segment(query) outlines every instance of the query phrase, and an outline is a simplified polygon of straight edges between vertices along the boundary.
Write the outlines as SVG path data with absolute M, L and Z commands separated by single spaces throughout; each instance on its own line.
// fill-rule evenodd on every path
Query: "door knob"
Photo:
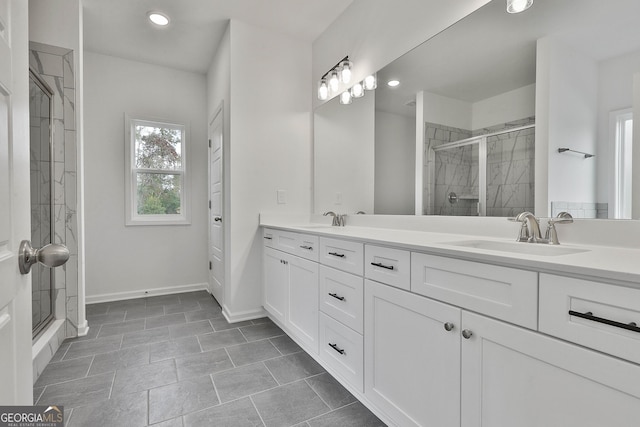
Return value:
M 20 245 L 19 250 L 19 267 L 21 274 L 29 274 L 32 265 L 39 262 L 45 266 L 51 268 L 57 267 L 66 263 L 69 258 L 69 251 L 66 246 L 59 244 L 49 244 L 39 249 L 34 249 L 29 240 L 23 240 Z
M 214 221 L 219 222 L 223 221 L 222 220 L 222 218 L 218 216 L 219 217 L 215 217 L 214 220 Z

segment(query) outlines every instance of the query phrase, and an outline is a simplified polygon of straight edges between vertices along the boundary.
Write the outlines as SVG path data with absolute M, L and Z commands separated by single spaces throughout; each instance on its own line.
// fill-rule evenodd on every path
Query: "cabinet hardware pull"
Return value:
M 346 257 L 345 256 L 344 254 L 340 254 L 336 252 L 330 252 L 327 254 L 334 256 L 342 258 Z
M 265 236 L 264 239 L 271 240 L 272 240 L 272 237 L 269 237 Z
M 581 313 L 576 311 L 570 310 L 569 315 L 578 317 L 596 322 L 601 323 L 620 328 L 628 330 L 635 332 L 640 333 L 640 328 L 633 322 L 627 324 L 600 317 L 594 316 L 592 312 Z
M 346 353 L 344 349 L 340 349 L 337 345 L 337 344 L 328 343 L 329 346 L 339 353 L 343 355 L 347 354 Z
M 336 293 L 329 293 L 327 294 L 341 301 L 344 301 L 345 299 L 345 297 L 338 296 Z
M 392 270 L 394 270 L 394 266 L 390 266 L 384 265 L 380 263 L 371 262 L 371 265 L 387 269 Z
M 462 331 L 462 335 L 464 337 L 462 338 L 469 339 L 472 337 L 473 333 L 471 330 L 466 329 Z
M 452 331 L 454 328 L 454 324 L 451 322 L 448 322 L 444 323 L 444 329 L 447 331 Z
M 313 250 L 313 247 L 304 245 L 301 245 L 300 248 L 309 250 Z

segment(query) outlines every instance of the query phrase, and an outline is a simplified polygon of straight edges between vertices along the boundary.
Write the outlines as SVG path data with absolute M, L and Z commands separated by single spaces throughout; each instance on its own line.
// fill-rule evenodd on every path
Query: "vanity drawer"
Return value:
M 277 232 L 276 230 L 270 229 L 265 229 L 267 228 L 263 229 L 263 244 L 266 248 L 267 247 L 275 248 L 275 241 L 274 236 Z
M 320 266 L 320 310 L 361 334 L 363 333 L 363 303 L 364 299 L 363 290 L 363 278 L 355 275 L 324 266 Z
M 332 368 L 350 384 L 361 392 L 363 392 L 363 372 L 364 368 L 363 349 L 363 336 L 359 334 L 323 313 L 320 313 L 320 356 L 323 361 Z
M 318 236 L 273 229 L 263 229 L 263 236 L 264 246 L 276 249 L 313 261 L 318 261 L 318 256 L 319 240 Z
M 405 250 L 393 249 L 379 246 L 369 245 L 365 245 L 365 261 L 364 263 L 365 277 L 383 283 L 406 290 L 410 290 L 410 252 Z
M 320 263 L 361 276 L 363 273 L 363 243 L 327 238 L 320 238 Z
M 412 253 L 411 264 L 411 291 L 423 295 L 489 316 L 532 329 L 537 329 L 538 299 L 538 273 L 523 270 L 419 253 Z
M 640 327 L 640 289 L 629 288 L 604 283 L 547 274 L 540 274 L 540 304 L 539 327 L 542 332 L 640 364 L 640 329 L 630 330 L 623 327 L 633 323 Z M 584 318 L 577 315 L 591 313 Z M 608 324 L 601 321 L 613 321 Z
M 296 255 L 309 260 L 313 261 L 318 262 L 319 256 L 319 240 L 318 236 L 302 234 L 298 234 L 297 246 L 296 251 Z

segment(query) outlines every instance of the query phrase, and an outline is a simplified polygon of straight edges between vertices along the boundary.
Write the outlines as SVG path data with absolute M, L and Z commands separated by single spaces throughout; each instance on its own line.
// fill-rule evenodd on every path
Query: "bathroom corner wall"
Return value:
M 78 250 L 77 237 L 78 233 L 76 176 L 77 170 L 76 102 L 74 52 L 69 49 L 30 42 L 29 63 L 34 70 L 47 83 L 54 93 L 52 117 L 53 155 L 52 163 L 54 182 L 54 209 L 52 214 L 54 223 L 54 235 L 51 242 L 66 245 L 70 252 L 70 259 L 63 267 L 54 269 L 55 280 L 54 311 L 56 319 L 66 319 L 65 331 L 67 337 L 77 336 L 78 314 Z

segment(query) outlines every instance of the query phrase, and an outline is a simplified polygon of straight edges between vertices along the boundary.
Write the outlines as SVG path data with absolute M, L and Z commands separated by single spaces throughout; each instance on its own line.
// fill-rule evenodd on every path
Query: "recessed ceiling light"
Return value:
M 165 14 L 158 12 L 150 12 L 147 14 L 150 21 L 155 24 L 159 26 L 167 26 L 169 23 L 169 18 Z
M 391 80 L 387 82 L 387 85 L 390 87 L 396 87 L 401 83 L 397 80 Z
M 534 0 L 507 0 L 507 12 L 513 14 L 522 12 L 526 10 L 532 6 Z

